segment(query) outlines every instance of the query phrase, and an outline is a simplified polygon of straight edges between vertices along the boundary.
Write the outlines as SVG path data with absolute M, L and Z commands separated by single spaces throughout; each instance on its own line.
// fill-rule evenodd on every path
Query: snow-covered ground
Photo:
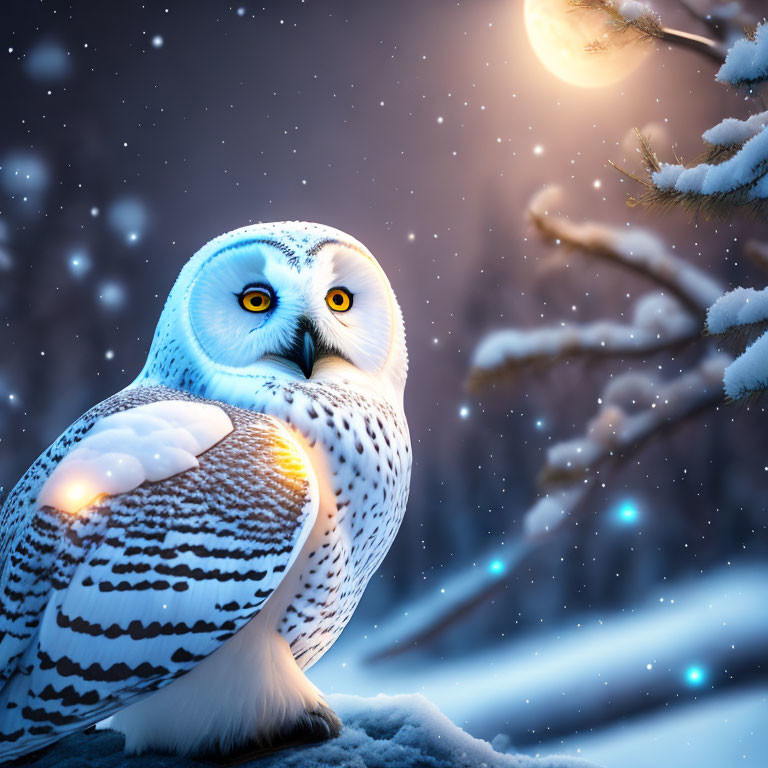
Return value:
M 768 686 L 736 693 L 728 693 L 710 700 L 697 702 L 671 711 L 667 709 L 651 716 L 636 719 L 584 736 L 580 735 L 542 745 L 541 753 L 560 752 L 581 756 L 609 768 L 647 768 L 651 766 L 694 766 L 698 768 L 765 768 L 768 762 Z
M 389 697 L 381 696 L 371 699 L 340 695 L 332 698 L 330 703 L 346 724 L 339 738 L 317 745 L 277 752 L 244 765 L 262 768 L 596 768 L 582 759 L 571 757 L 554 757 L 538 758 L 497 752 L 486 742 L 473 738 L 455 726 L 430 703 L 418 695 Z M 201 761 L 154 755 L 126 758 L 122 752 L 122 738 L 112 732 L 91 732 L 64 740 L 32 762 L 25 763 L 25 768 L 193 768 L 207 764 Z
M 376 638 L 361 636 L 354 626 L 310 673 L 346 724 L 342 737 L 331 743 L 278 753 L 259 760 L 258 768 L 385 768 L 568 768 L 583 764 L 617 768 L 693 766 L 697 768 L 764 768 L 768 763 L 768 683 L 749 684 L 751 671 L 764 666 L 768 633 L 768 567 L 740 565 L 689 583 L 663 585 L 632 609 L 619 613 L 587 616 L 570 627 L 507 643 L 481 653 L 450 660 L 423 652 L 373 664 L 362 661 Z M 125 761 L 117 734 L 82 734 L 65 740 L 30 764 L 33 768 L 110 768 L 120 766 L 193 768 L 195 761 L 149 756 Z M 529 757 L 504 753 L 524 751 Z M 734 678 L 742 682 L 740 688 L 733 688 Z
M 360 665 L 354 660 L 365 656 L 366 639 L 348 638 L 313 670 L 310 677 L 325 691 L 352 691 L 369 696 L 381 692 L 421 692 L 456 723 L 476 736 L 489 739 L 503 733 L 515 747 L 536 747 L 540 741 L 592 728 L 604 728 L 607 720 L 647 715 L 655 707 L 668 718 L 676 705 L 691 701 L 694 714 L 736 675 L 746 679 L 749 670 L 764 662 L 768 632 L 768 569 L 759 566 L 732 568 L 689 584 L 666 584 L 630 612 L 587 616 L 570 628 L 519 641 L 502 642 L 490 651 L 451 661 L 414 653 L 374 665 Z M 732 733 L 711 728 L 710 737 L 730 743 Z M 768 751 L 762 751 L 763 758 L 768 765 Z

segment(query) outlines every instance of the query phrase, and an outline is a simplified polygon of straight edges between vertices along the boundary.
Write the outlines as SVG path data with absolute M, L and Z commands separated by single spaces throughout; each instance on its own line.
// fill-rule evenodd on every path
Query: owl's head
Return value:
M 180 273 L 161 316 L 142 379 L 221 396 L 230 385 L 240 391 L 250 377 L 270 376 L 310 383 L 346 379 L 371 386 L 401 400 L 408 369 L 402 313 L 386 275 L 370 252 L 357 240 L 335 229 L 302 222 L 283 222 L 248 226 L 215 238 L 197 252 Z

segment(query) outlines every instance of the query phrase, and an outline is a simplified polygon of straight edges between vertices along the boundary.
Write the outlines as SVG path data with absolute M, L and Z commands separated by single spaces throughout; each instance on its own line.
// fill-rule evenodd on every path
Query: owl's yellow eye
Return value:
M 248 288 L 238 297 L 240 306 L 247 311 L 257 313 L 264 312 L 272 306 L 273 301 L 271 292 L 264 288 Z
M 336 287 L 329 290 L 326 296 L 326 302 L 329 308 L 336 312 L 346 312 L 352 307 L 353 299 L 353 295 L 344 288 Z

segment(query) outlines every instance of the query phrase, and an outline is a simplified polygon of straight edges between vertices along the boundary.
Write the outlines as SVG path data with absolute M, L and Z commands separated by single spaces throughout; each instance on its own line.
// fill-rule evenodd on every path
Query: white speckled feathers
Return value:
M 394 539 L 406 508 L 411 466 L 410 442 L 403 404 L 408 361 L 402 312 L 383 269 L 363 244 L 337 229 L 305 222 L 257 223 L 212 239 L 183 267 L 161 314 L 144 369 L 128 389 L 88 412 L 58 439 L 16 485 L 0 514 L 0 763 L 116 713 L 109 725 L 126 734 L 126 749 L 202 754 L 293 738 L 299 733 L 338 733 L 339 723 L 304 673 L 337 639 Z

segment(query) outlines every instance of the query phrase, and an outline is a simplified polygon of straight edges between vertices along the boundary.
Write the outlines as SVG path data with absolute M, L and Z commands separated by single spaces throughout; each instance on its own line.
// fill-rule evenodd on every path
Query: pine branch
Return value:
M 628 325 L 606 322 L 527 330 L 510 329 L 489 335 L 476 349 L 468 381 L 469 390 L 476 391 L 502 381 L 513 380 L 530 370 L 538 370 L 567 361 L 594 362 L 607 359 L 646 358 L 662 352 L 676 352 L 699 340 L 707 308 L 723 293 L 723 287 L 701 270 L 669 253 L 660 241 L 644 231 L 628 233 L 593 223 L 576 224 L 550 213 L 548 208 L 556 203 L 559 190 L 550 186 L 535 196 L 529 206 L 529 218 L 543 241 L 557 244 L 586 257 L 605 261 L 644 277 L 665 290 L 662 296 L 645 295 L 636 304 L 634 321 Z
M 708 145 L 705 151 L 694 161 L 694 165 L 704 163 L 710 165 L 718 165 L 734 157 L 743 148 L 743 143 L 731 143 L 733 144 L 712 145 Z
M 744 351 L 747 346 L 768 331 L 768 319 L 734 326 L 718 334 L 710 334 L 711 337 L 716 339 L 719 348 L 731 355 L 736 355 Z
M 640 153 L 645 167 L 651 171 L 660 171 L 661 165 L 653 148 L 649 137 L 644 135 L 639 129 L 635 128 L 634 131 L 640 146 Z
M 700 216 L 707 220 L 712 219 L 724 220 L 738 210 L 745 218 L 755 220 L 768 219 L 768 200 L 762 198 L 752 199 L 747 188 L 741 188 L 728 192 L 709 195 L 678 191 L 673 189 L 648 188 L 636 198 L 628 201 L 630 207 L 641 206 L 647 208 L 655 207 L 668 212 L 678 207 L 696 216 Z
M 700 35 L 662 26 L 659 16 L 649 9 L 633 18 L 628 18 L 621 13 L 620 7 L 610 0 L 569 0 L 572 6 L 582 9 L 603 12 L 608 18 L 608 24 L 617 31 L 635 30 L 641 40 L 658 40 L 699 54 L 719 64 L 725 60 L 726 50 L 720 42 Z

